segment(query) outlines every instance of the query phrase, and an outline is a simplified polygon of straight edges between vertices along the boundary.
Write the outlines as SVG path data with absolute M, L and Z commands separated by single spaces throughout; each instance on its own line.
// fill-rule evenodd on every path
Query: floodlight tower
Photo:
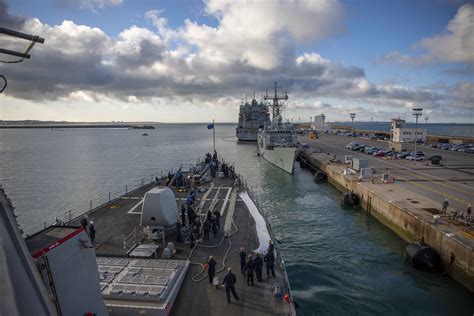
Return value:
M 350 113 L 350 117 L 352 121 L 352 137 L 354 137 L 354 127 L 353 125 L 356 114 L 357 113 Z
M 416 165 L 417 149 L 417 144 L 418 136 L 417 138 L 418 133 L 417 128 L 418 120 L 419 118 L 422 114 L 423 109 L 421 108 L 413 108 L 412 111 L 413 117 L 414 115 L 416 119 L 415 128 L 415 147 L 414 162 Z

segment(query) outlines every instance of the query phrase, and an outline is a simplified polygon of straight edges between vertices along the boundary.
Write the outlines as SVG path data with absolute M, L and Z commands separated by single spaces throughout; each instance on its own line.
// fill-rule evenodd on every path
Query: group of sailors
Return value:
M 201 239 L 201 228 L 203 233 L 203 240 L 210 240 L 210 232 L 212 231 L 215 238 L 220 228 L 220 220 L 221 214 L 217 209 L 213 212 L 208 210 L 203 224 L 193 207 L 196 199 L 196 193 L 193 189 L 188 196 L 185 203 L 181 204 L 181 215 L 180 213 L 181 220 L 177 222 L 176 229 L 177 227 L 177 242 L 183 242 L 182 233 L 182 228 L 188 227 L 190 248 L 194 247 L 197 240 Z
M 215 150 L 213 155 L 209 154 L 211 153 L 206 153 L 205 163 L 210 165 L 210 169 L 211 175 L 212 178 L 216 178 L 218 175 L 218 171 L 222 172 L 225 177 L 233 177 L 234 175 L 234 167 L 228 164 L 223 161 L 219 162 L 218 158 L 217 153 Z
M 264 255 L 256 252 L 254 259 L 250 253 L 247 257 L 246 249 L 241 246 L 239 256 L 240 258 L 241 274 L 246 277 L 247 285 L 254 285 L 254 275 L 256 275 L 256 280 L 262 283 L 263 279 L 262 275 L 264 262 L 266 265 L 266 271 L 267 279 L 269 279 L 270 275 L 275 278 L 274 264 L 275 258 L 275 250 L 273 242 L 270 240 L 267 250 Z M 232 273 L 232 269 L 229 267 L 226 275 L 223 280 L 222 285 L 225 286 L 226 292 L 227 302 L 230 303 L 230 292 L 233 296 L 237 301 L 239 299 L 235 289 L 235 285 L 237 281 L 236 274 Z M 209 283 L 213 284 L 215 276 L 217 263 L 211 254 L 206 265 L 208 271 Z
M 176 175 L 170 171 L 169 170 L 168 175 L 166 179 L 165 185 L 168 186 L 168 185 L 175 177 L 174 186 L 179 188 L 184 187 L 187 185 L 187 182 L 184 176 L 181 171 L 182 170 L 178 170 L 176 174 Z M 159 184 L 159 180 L 158 177 L 154 177 L 158 185 Z
M 451 214 L 453 220 L 458 219 L 464 219 L 467 223 L 468 225 L 472 225 L 473 219 L 472 212 L 472 208 L 470 204 L 468 204 L 464 213 L 462 210 L 456 210 L 453 212 Z M 443 213 L 447 214 L 448 212 L 449 202 L 447 198 L 445 198 L 442 203 L 442 213 Z
M 263 282 L 262 272 L 264 261 L 266 264 L 266 271 L 267 279 L 270 279 L 270 273 L 274 279 L 275 277 L 274 264 L 275 258 L 274 243 L 269 239 L 269 245 L 265 254 L 256 253 L 254 258 L 250 253 L 247 257 L 247 254 L 242 246 L 240 253 L 239 252 L 240 260 L 241 274 L 247 277 L 247 285 L 254 285 L 254 273 L 258 282 Z

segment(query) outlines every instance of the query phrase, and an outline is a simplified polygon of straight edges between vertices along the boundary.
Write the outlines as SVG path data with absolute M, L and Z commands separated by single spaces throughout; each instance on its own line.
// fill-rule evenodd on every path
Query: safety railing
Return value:
M 101 194 L 97 197 L 84 202 L 60 214 L 52 219 L 43 222 L 42 227 L 34 227 L 30 234 L 36 233 L 38 231 L 54 225 L 60 225 L 69 224 L 76 221 L 80 218 L 108 204 L 112 204 L 119 199 L 125 197 L 156 182 L 156 179 L 162 180 L 169 176 L 167 174 L 173 174 L 180 169 L 184 172 L 186 172 L 194 169 L 201 165 L 201 159 L 197 159 L 194 164 L 182 164 L 177 168 L 173 168 L 153 174 L 149 176 L 140 178 L 128 184 L 121 186 L 121 188 Z

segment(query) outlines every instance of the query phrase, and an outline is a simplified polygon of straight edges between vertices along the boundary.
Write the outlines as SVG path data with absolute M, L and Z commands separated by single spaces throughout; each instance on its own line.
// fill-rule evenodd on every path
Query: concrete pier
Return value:
M 435 149 L 436 153 L 447 157 L 448 163 L 442 166 L 431 166 L 427 163 L 402 160 L 386 160 L 345 149 L 345 144 L 354 139 L 335 135 L 324 135 L 319 140 L 311 140 L 306 137 L 300 137 L 298 141 L 308 143 L 311 147 L 301 154 L 301 158 L 305 160 L 310 167 L 320 170 L 328 176 L 328 182 L 343 192 L 353 192 L 361 196 L 361 207 L 406 241 L 410 242 L 422 240 L 436 250 L 440 255 L 449 275 L 474 293 L 474 229 L 463 222 L 451 219 L 449 214 L 455 211 L 463 210 L 474 201 L 474 179 L 472 154 L 448 153 Z M 344 160 L 345 154 L 369 160 L 369 167 L 375 170 L 374 178 L 359 180 L 359 174 L 345 175 L 344 171 L 349 166 L 333 160 Z M 446 196 L 450 197 L 450 207 L 447 214 L 441 213 L 441 203 Z M 392 183 L 383 184 L 382 173 L 388 174 L 396 180 Z M 371 145 L 374 141 L 354 138 L 361 143 Z M 441 219 L 434 221 L 434 215 L 439 215 Z M 378 146 L 385 147 L 382 142 L 377 142 Z M 428 152 L 428 148 L 424 153 L 430 155 L 436 154 Z

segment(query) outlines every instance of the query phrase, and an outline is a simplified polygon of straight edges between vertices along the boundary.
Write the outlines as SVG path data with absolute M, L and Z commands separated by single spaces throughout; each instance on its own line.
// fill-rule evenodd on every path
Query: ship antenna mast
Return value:
M 273 122 L 275 125 L 275 121 L 280 115 L 280 111 L 284 104 L 284 101 L 288 100 L 288 94 L 285 92 L 284 96 L 279 96 L 278 93 L 278 86 L 277 82 L 275 82 L 274 91 L 274 96 L 272 97 L 268 95 L 268 90 L 266 90 L 266 93 L 264 97 L 264 100 L 269 101 L 267 100 L 272 100 L 272 104 L 269 105 L 272 107 L 272 114 Z

